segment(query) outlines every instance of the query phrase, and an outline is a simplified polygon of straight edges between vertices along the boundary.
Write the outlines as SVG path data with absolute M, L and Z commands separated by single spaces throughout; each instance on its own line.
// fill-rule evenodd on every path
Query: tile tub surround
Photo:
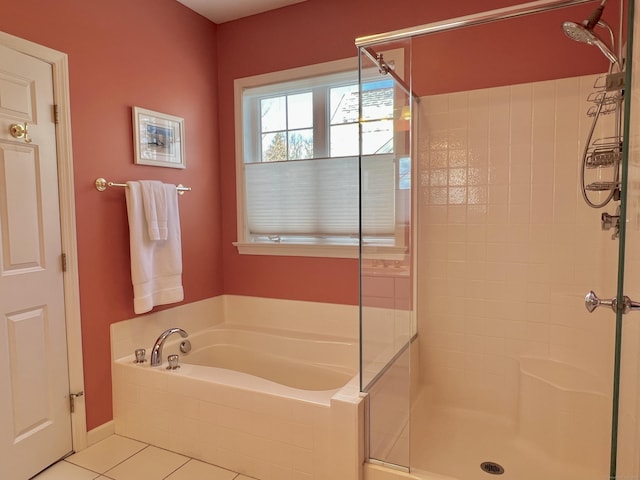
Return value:
M 111 329 L 112 358 L 121 358 L 131 354 L 138 348 L 146 348 L 149 355 L 154 342 L 160 333 L 169 328 L 178 326 L 190 333 L 223 323 L 248 327 L 270 328 L 302 333 L 328 335 L 356 340 L 359 336 L 359 315 L 357 306 L 230 295 L 223 295 L 201 301 L 155 312 L 112 324 Z
M 594 89 L 596 75 L 424 97 L 420 104 L 418 176 L 418 303 L 419 385 L 424 388 L 429 412 L 448 411 L 466 412 L 478 419 L 476 430 L 467 428 L 471 422 L 457 422 L 465 428 L 461 437 L 475 440 L 464 451 L 464 461 L 473 458 L 485 432 L 492 432 L 485 418 L 505 422 L 514 434 L 510 445 L 531 446 L 540 460 L 526 460 L 525 464 L 547 467 L 555 462 L 571 471 L 589 467 L 589 476 L 606 475 L 614 332 L 610 311 L 585 312 L 583 299 L 588 290 L 614 292 L 616 283 L 615 266 L 618 244 L 600 226 L 601 211 L 615 211 L 615 203 L 597 211 L 587 206 L 581 197 L 579 176 L 583 148 L 593 119 L 587 116 L 587 97 Z M 411 415 L 412 467 L 451 474 L 451 463 L 421 459 L 435 424 Z M 613 135 L 612 115 L 599 120 L 594 139 Z M 454 432 L 456 417 L 435 417 L 443 431 Z M 575 380 L 589 376 L 588 386 Z M 556 473 L 547 478 L 570 478 Z M 433 445 L 444 446 L 437 435 Z
M 185 364 L 176 372 L 134 365 L 130 350 L 125 352 L 127 360 L 113 362 L 114 417 L 116 433 L 123 435 L 233 470 L 262 480 L 358 478 L 363 458 L 363 404 L 356 377 L 343 388 L 327 392 L 309 392 L 285 387 L 254 377 L 223 369 L 212 369 L 211 378 L 187 378 L 186 374 L 191 366 Z M 357 307 L 251 299 L 246 304 L 239 298 L 213 300 L 210 305 L 242 303 L 242 319 L 231 314 L 231 324 L 237 325 L 243 320 L 242 328 L 264 328 L 270 322 L 280 328 L 289 326 L 289 335 L 299 335 L 306 324 L 312 330 L 321 331 L 323 316 L 344 333 L 352 329 L 351 320 L 357 321 Z M 127 332 L 149 330 L 148 326 L 141 327 L 134 324 L 145 320 L 135 319 L 125 326 Z M 147 345 L 153 342 L 162 328 L 169 325 L 163 321 L 142 344 Z M 122 344 L 116 323 L 113 328 L 114 344 Z M 353 363 L 357 372 L 357 356 L 346 361 Z M 178 322 L 171 325 L 185 328 Z
M 602 211 L 615 212 L 615 204 L 599 210 L 590 209 L 581 198 L 579 175 L 583 146 L 593 119 L 587 116 L 587 97 L 594 89 L 595 75 L 426 97 L 420 102 L 419 163 L 419 195 L 418 290 L 421 373 L 421 382 L 430 385 L 444 404 L 496 413 L 517 411 L 517 359 L 527 357 L 553 360 L 583 369 L 610 383 L 613 353 L 613 324 L 604 308 L 588 315 L 582 300 L 589 290 L 613 292 L 616 284 L 615 273 L 607 266 L 617 255 L 618 241 L 611 241 L 611 232 L 601 232 L 600 217 Z M 593 138 L 612 136 L 614 115 L 602 116 Z

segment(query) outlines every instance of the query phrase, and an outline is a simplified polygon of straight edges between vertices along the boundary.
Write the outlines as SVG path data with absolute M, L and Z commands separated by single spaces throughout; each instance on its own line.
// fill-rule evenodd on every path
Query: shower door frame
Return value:
M 360 58 L 364 55 L 373 60 L 375 56 L 374 47 L 385 43 L 410 39 L 441 32 L 445 32 L 517 18 L 590 3 L 601 3 L 602 0 L 539 0 L 503 8 L 487 11 L 397 30 L 355 38 L 355 42 Z M 610 478 L 616 478 L 620 376 L 622 333 L 622 312 L 619 308 L 616 313 L 614 370 L 613 375 L 613 393 L 610 464 Z M 624 240 L 626 221 L 622 221 L 626 216 L 626 188 L 629 151 L 628 141 L 623 142 L 621 211 L 620 216 L 621 220 L 616 298 L 619 306 L 624 303 L 624 276 L 625 244 Z M 631 59 L 635 0 L 627 0 L 629 5 L 627 35 L 627 58 Z M 623 139 L 629 139 L 630 94 L 625 103 Z M 628 61 L 625 70 L 625 85 L 631 86 L 631 61 Z M 401 87 L 406 88 L 406 84 L 400 82 Z M 362 320 L 360 337 L 362 338 Z M 410 87 L 408 91 L 412 95 Z M 360 351 L 362 356 L 362 345 Z

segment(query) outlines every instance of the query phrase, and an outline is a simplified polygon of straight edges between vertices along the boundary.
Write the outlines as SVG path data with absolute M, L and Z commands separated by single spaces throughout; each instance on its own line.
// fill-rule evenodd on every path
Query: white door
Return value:
M 0 45 L 0 471 L 0 477 L 15 480 L 27 479 L 72 451 L 71 416 L 69 406 L 69 388 L 59 206 L 52 69 L 50 64 Z M 28 130 L 27 138 L 14 138 L 10 132 L 12 123 L 23 125 L 26 121 Z

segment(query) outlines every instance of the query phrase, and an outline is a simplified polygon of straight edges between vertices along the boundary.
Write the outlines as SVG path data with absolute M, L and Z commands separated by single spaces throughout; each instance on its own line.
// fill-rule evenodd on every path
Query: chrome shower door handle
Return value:
M 624 302 L 623 307 L 623 313 L 625 314 L 634 311 L 639 311 L 640 309 L 640 302 L 636 302 L 631 300 L 628 296 L 624 296 L 623 298 Z
M 591 290 L 585 297 L 585 306 L 587 310 L 591 313 L 601 306 L 610 306 L 615 313 L 617 309 L 617 299 L 603 300 L 599 299 L 596 294 Z
M 600 300 L 592 290 L 585 297 L 585 306 L 590 313 L 600 306 L 610 306 L 614 313 L 617 313 L 618 309 L 618 302 L 616 298 L 608 300 Z M 623 314 L 640 310 L 640 302 L 632 301 L 628 296 L 624 296 L 621 310 Z

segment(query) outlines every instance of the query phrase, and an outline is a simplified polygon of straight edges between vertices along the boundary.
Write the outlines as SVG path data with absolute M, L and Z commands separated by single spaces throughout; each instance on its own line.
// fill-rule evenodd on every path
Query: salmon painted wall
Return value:
M 69 57 L 71 109 L 78 237 L 81 306 L 88 429 L 92 429 L 112 419 L 109 327 L 111 323 L 134 317 L 129 259 L 128 230 L 124 190 L 115 188 L 100 193 L 92 186 L 97 176 L 120 182 L 135 179 L 154 179 L 191 186 L 194 190 L 179 198 L 183 244 L 183 280 L 186 303 L 222 294 L 223 288 L 220 242 L 221 234 L 216 93 L 216 26 L 173 0 L 111 0 L 102 2 L 81 0 L 22 0 L 18 2 L 2 2 L 0 30 L 66 53 Z M 131 110 L 133 105 L 185 118 L 187 170 L 134 165 Z
M 111 0 L 104 2 L 80 0 L 23 0 L 19 2 L 3 2 L 0 30 L 69 54 L 73 145 L 78 236 L 81 303 L 88 429 L 94 428 L 112 419 L 110 377 L 109 324 L 133 317 L 127 226 L 124 192 L 116 188 L 99 194 L 92 185 L 100 175 L 114 181 L 149 178 L 192 186 L 194 190 L 180 198 L 183 244 L 185 302 L 192 302 L 224 293 L 352 304 L 358 302 L 358 266 L 355 260 L 239 255 L 231 243 L 236 240 L 236 219 L 233 84 L 235 78 L 356 56 L 353 38 L 519 3 L 505 0 L 462 0 L 454 2 L 426 2 L 422 0 L 314 0 L 217 26 L 172 0 Z M 482 38 L 469 33 L 452 41 L 443 35 L 422 47 L 416 43 L 416 52 L 430 59 L 415 71 L 419 95 L 444 91 L 591 73 L 602 69 L 598 53 L 557 36 L 559 25 L 541 27 L 536 18 L 485 28 Z M 185 117 L 187 167 L 185 171 L 133 165 L 131 109 L 133 105 Z M 564 10 L 563 18 L 583 20 L 593 8 L 593 4 Z M 552 46 L 553 56 L 521 51 L 540 43 Z M 519 43 L 523 32 L 556 31 Z M 487 52 L 498 50 L 500 71 Z M 512 68 L 504 74 L 505 57 Z M 613 13 L 609 2 L 606 15 Z M 469 50 L 474 43 L 481 49 Z
M 219 84 L 219 114 L 221 119 L 230 119 L 220 123 L 220 146 L 223 210 L 223 252 L 225 293 L 353 304 L 358 303 L 358 265 L 356 260 L 239 255 L 232 242 L 237 240 L 234 131 L 233 80 L 238 78 L 355 56 L 354 38 L 517 4 L 524 2 L 493 0 L 471 0 L 428 2 L 421 0 L 309 0 L 293 6 L 219 25 L 218 32 Z M 604 71 L 606 63 L 596 49 L 570 41 L 562 34 L 560 26 L 563 20 L 582 21 L 595 8 L 593 3 L 555 12 L 444 34 L 439 34 L 414 41 L 414 92 L 423 95 L 572 76 Z M 615 25 L 618 14 L 613 1 L 608 3 L 605 18 Z

